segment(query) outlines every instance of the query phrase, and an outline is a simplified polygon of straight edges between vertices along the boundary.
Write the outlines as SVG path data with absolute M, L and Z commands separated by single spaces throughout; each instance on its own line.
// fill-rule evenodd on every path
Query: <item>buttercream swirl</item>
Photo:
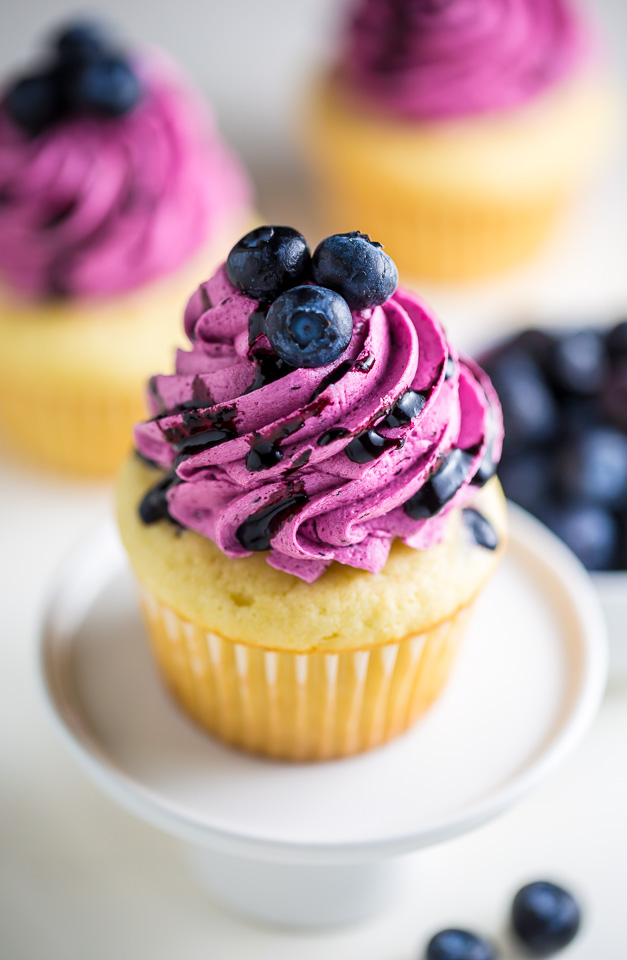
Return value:
M 13 122 L 4 108 L 0 108 L 0 275 L 11 288 L 24 295 L 40 299 L 52 294 L 79 297 L 109 295 L 131 290 L 179 268 L 219 230 L 225 218 L 245 208 L 249 201 L 249 184 L 239 164 L 222 143 L 201 100 L 165 57 L 153 53 L 132 62 L 145 91 L 138 105 L 123 117 L 104 119 L 91 116 L 66 117 L 36 137 L 28 137 Z
M 415 295 L 399 290 L 382 306 L 353 313 L 354 333 L 346 352 L 332 364 L 314 369 L 290 368 L 273 358 L 257 321 L 261 305 L 233 288 L 222 268 L 189 299 L 184 326 L 193 348 L 177 354 L 176 374 L 152 377 L 148 393 L 153 419 L 135 427 L 137 451 L 171 473 L 167 501 L 171 518 L 213 540 L 228 557 L 246 557 L 252 550 L 269 547 L 268 563 L 310 582 L 319 577 L 333 560 L 376 573 L 383 568 L 395 537 L 420 550 L 440 540 L 447 512 L 469 499 L 471 483 L 492 473 L 501 454 L 502 424 L 499 403 L 488 379 L 472 362 L 457 358 L 433 312 Z M 441 510 L 425 519 L 414 519 L 408 502 L 416 499 L 452 455 L 464 466 L 453 493 Z M 399 406 L 412 409 L 413 420 L 399 412 Z
M 346 81 L 376 105 L 403 117 L 426 120 L 459 117 L 507 109 L 524 104 L 571 73 L 586 54 L 588 43 L 585 29 L 571 0 L 362 0 L 357 5 L 347 31 L 341 69 Z

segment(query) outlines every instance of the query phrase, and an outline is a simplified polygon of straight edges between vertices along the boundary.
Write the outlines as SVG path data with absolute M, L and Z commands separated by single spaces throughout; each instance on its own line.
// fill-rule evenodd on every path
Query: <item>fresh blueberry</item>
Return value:
M 588 570 L 607 570 L 613 566 L 619 542 L 619 533 L 617 523 L 613 515 L 601 506 L 574 503 L 565 505 L 559 504 L 551 504 L 538 510 L 539 518 L 561 539 L 571 548 Z
M 508 458 L 501 462 L 498 470 L 498 474 L 507 498 L 511 500 L 533 513 L 537 512 L 548 496 L 552 477 L 551 463 L 546 454 L 538 450 L 514 457 Z
M 136 106 L 142 95 L 141 84 L 136 74 L 125 60 L 115 57 L 104 57 L 97 60 L 83 64 L 67 77 L 68 88 L 65 93 L 73 108 L 81 112 L 92 113 L 107 117 L 117 117 L 126 114 Z
M 617 506 L 627 499 L 627 435 L 609 427 L 604 427 L 581 433 L 564 446 L 560 451 L 557 460 L 557 476 L 560 490 L 569 497 L 610 506 Z
M 253 298 L 264 301 L 272 301 L 286 290 L 304 282 L 309 278 L 311 262 L 310 252 L 304 237 L 297 231 L 289 227 L 277 226 L 261 226 L 242 237 L 229 253 L 226 264 L 227 275 L 232 284 Z
M 552 883 L 544 881 L 538 881 L 524 886 L 515 896 L 512 907 L 512 923 L 515 933 L 525 946 L 536 956 L 548 956 L 562 949 L 572 941 L 580 928 L 581 916 L 579 906 L 571 894 L 562 888 Z
M 54 39 L 54 45 L 61 60 L 73 63 L 83 63 L 99 59 L 106 54 L 109 41 L 103 26 L 95 22 L 85 21 L 74 23 L 64 28 Z
M 537 365 L 530 357 L 522 354 L 513 354 L 498 359 L 488 367 L 488 372 L 501 401 L 505 423 L 506 444 L 512 448 L 551 439 L 555 433 L 558 425 L 558 413 L 556 403 Z
M 611 357 L 627 357 L 627 319 L 616 325 L 613 329 L 610 330 L 606 337 L 606 343 L 607 349 Z
M 350 233 L 333 235 L 322 241 L 315 250 L 312 260 L 313 281 L 339 293 L 353 309 L 358 310 L 383 304 L 392 296 L 398 284 L 398 271 L 393 261 L 383 250 L 380 244 L 370 240 L 367 235 L 355 231 Z
M 602 386 L 607 372 L 607 354 L 603 338 L 600 334 L 592 330 L 580 330 L 560 336 L 555 342 L 547 363 L 547 372 L 553 384 L 558 391 L 578 395 L 590 396 L 598 393 Z
M 352 316 L 347 304 L 337 293 L 319 286 L 303 285 L 287 291 L 275 300 L 268 311 L 265 326 L 265 332 L 273 348 L 280 358 L 295 367 L 315 368 L 330 364 L 342 354 L 350 342 L 353 330 Z
M 426 960 L 496 960 L 496 951 L 490 943 L 470 932 L 456 929 L 447 929 L 436 934 L 427 945 Z
M 522 331 L 506 341 L 500 348 L 499 352 L 503 355 L 524 354 L 530 357 L 542 367 L 547 361 L 554 344 L 554 337 L 546 331 L 535 328 L 530 328 Z
M 17 82 L 9 89 L 6 99 L 6 108 L 9 115 L 16 125 L 31 135 L 37 135 L 57 120 L 61 112 L 61 101 L 60 92 L 54 77 L 51 73 L 42 73 L 25 77 Z
M 600 398 L 600 404 L 603 411 L 611 423 L 627 434 L 627 357 L 618 360 L 604 386 Z

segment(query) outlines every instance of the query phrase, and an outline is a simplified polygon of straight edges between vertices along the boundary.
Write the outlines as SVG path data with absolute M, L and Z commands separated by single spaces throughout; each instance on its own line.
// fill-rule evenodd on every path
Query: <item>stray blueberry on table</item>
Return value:
M 287 291 L 275 300 L 268 311 L 265 323 L 265 333 L 274 350 L 281 359 L 295 367 L 317 368 L 331 363 L 343 353 L 350 342 L 353 330 L 353 320 L 347 304 L 337 293 L 319 286 L 303 285 Z
M 578 905 L 571 893 L 556 885 L 546 881 L 537 881 L 524 886 L 515 896 L 512 907 L 512 926 L 517 936 L 527 949 L 537 956 L 544 957 L 549 956 L 567 946 L 576 936 L 581 924 L 581 913 Z
M 234 286 L 254 299 L 268 302 L 273 300 L 286 290 L 309 280 L 311 261 L 310 251 L 302 234 L 290 227 L 266 225 L 259 227 L 242 237 L 230 251 L 226 264 L 226 274 Z
M 497 955 L 493 946 L 484 939 L 470 932 L 456 929 L 447 929 L 436 934 L 427 945 L 426 960 L 496 960 Z
M 370 240 L 367 235 L 356 231 L 330 236 L 321 242 L 314 252 L 312 260 L 312 273 L 315 282 L 339 293 L 346 301 L 351 309 L 358 310 L 383 304 L 393 295 L 398 284 L 398 271 L 393 261 L 383 250 L 380 244 Z

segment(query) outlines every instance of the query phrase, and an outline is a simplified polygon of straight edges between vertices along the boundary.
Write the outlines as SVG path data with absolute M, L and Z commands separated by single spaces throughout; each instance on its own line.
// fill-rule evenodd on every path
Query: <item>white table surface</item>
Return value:
M 623 960 L 627 955 L 627 689 L 610 689 L 595 725 L 580 749 L 549 782 L 511 812 L 473 834 L 422 853 L 405 900 L 391 912 L 360 928 L 324 934 L 296 935 L 247 925 L 213 907 L 190 876 L 179 843 L 140 823 L 99 794 L 70 760 L 50 729 L 38 689 L 34 662 L 37 627 L 49 580 L 72 544 L 111 508 L 109 490 L 40 478 L 4 458 L 0 463 L 0 952 L 1 960 L 184 960 L 318 960 L 418 960 L 427 936 L 444 925 L 462 925 L 495 934 L 502 929 L 513 892 L 525 881 L 543 877 L 559 879 L 580 893 L 587 914 L 583 933 L 565 955 L 571 960 Z M 237 0 L 230 4 L 180 0 L 175 10 L 143 0 L 109 0 L 99 6 L 183 57 L 215 100 L 222 120 L 254 168 L 267 219 L 307 223 L 306 196 L 289 151 L 279 150 L 298 86 L 289 71 L 302 71 L 325 50 L 324 27 L 335 5 L 333 0 Z M 461 343 L 476 343 L 495 332 L 497 318 L 602 319 L 627 310 L 627 165 L 618 164 L 597 196 L 576 213 L 560 239 L 539 262 L 494 286 L 451 293 L 424 289 Z M 36 23 L 76 9 L 71 0 L 5 0 L 0 15 L 0 62 L 13 64 L 25 53 Z M 627 77 L 627 6 L 623 0 L 594 0 L 611 29 L 610 40 Z M 228 65 L 224 45 L 214 43 L 217 11 L 224 33 L 249 23 L 239 74 L 224 80 Z M 503 960 L 520 956 L 505 943 Z

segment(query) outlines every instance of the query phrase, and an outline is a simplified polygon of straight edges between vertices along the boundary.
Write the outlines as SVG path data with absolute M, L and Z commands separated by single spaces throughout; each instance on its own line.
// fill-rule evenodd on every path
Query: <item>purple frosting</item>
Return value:
M 419 120 L 434 120 L 504 110 L 524 104 L 571 73 L 586 55 L 589 44 L 584 26 L 571 0 L 361 0 L 356 6 L 347 31 L 341 70 L 346 81 L 379 107 L 398 115 Z
M 354 333 L 346 352 L 331 365 L 314 369 L 281 368 L 255 323 L 258 302 L 235 290 L 222 268 L 189 299 L 184 327 L 193 349 L 177 353 L 176 374 L 153 376 L 148 390 L 152 419 L 135 427 L 138 452 L 177 476 L 167 495 L 171 518 L 209 538 L 230 558 L 250 555 L 240 532 L 249 519 L 275 511 L 268 562 L 311 583 L 335 560 L 376 573 L 383 568 L 395 537 L 420 550 L 441 540 L 447 512 L 470 499 L 473 479 L 482 463 L 499 461 L 502 443 L 502 420 L 498 400 L 487 377 L 472 362 L 458 359 L 433 313 L 416 295 L 400 290 L 382 307 L 353 312 Z M 415 520 L 403 508 L 454 450 L 463 450 L 467 469 L 457 492 L 436 516 Z M 383 425 L 384 420 L 409 389 L 419 394 L 420 413 L 400 426 Z M 350 444 L 373 428 L 383 440 L 379 455 L 364 464 L 350 458 Z M 271 450 L 270 465 L 259 470 L 258 450 Z

